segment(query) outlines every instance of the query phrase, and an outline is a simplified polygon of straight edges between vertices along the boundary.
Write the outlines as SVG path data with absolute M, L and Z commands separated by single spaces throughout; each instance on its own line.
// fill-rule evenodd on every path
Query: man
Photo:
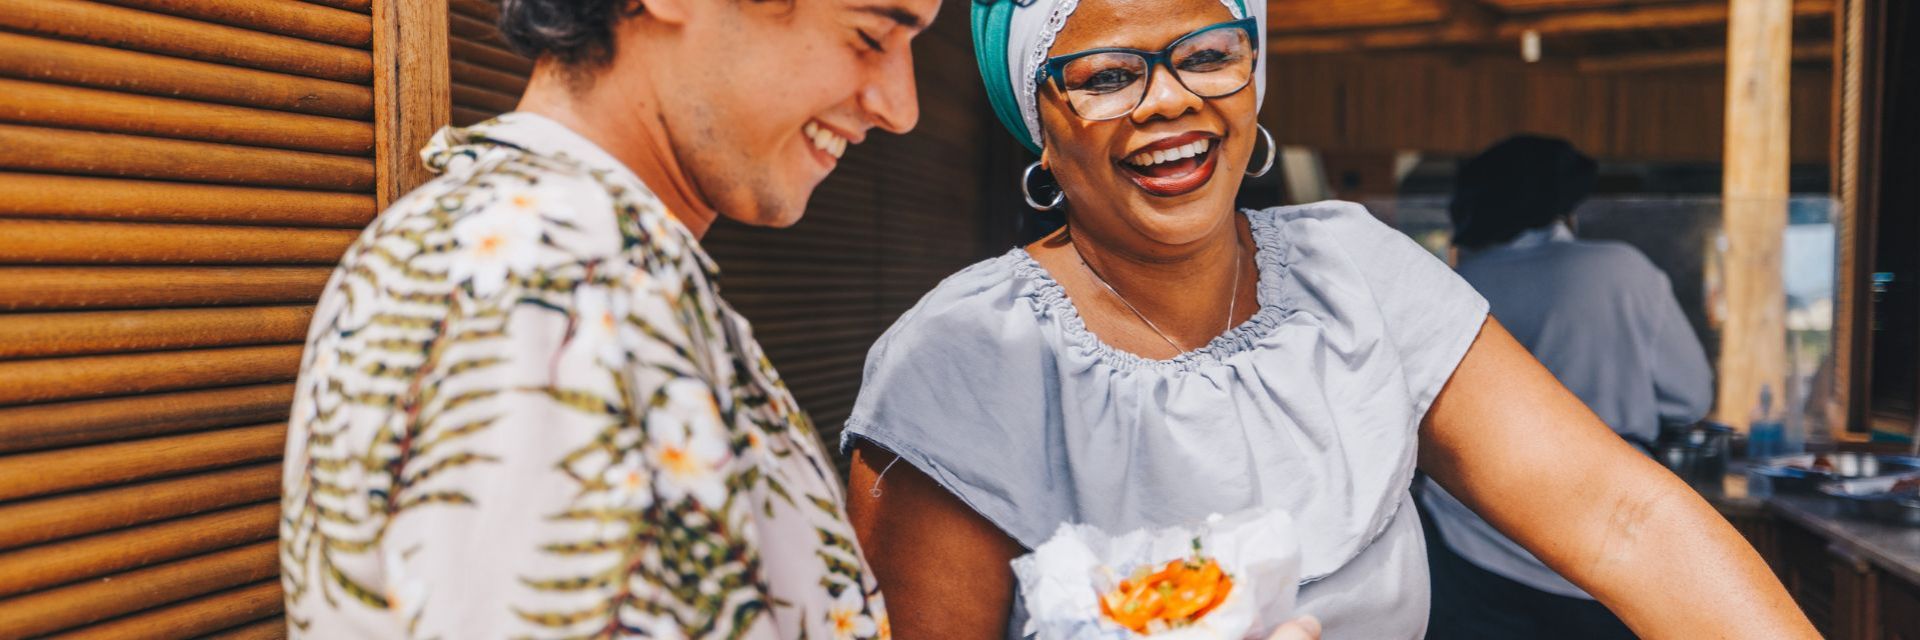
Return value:
M 1628 440 L 1651 443 L 1662 422 L 1696 422 L 1712 407 L 1712 375 L 1705 354 L 1676 300 L 1667 277 L 1636 249 L 1621 243 L 1577 240 L 1568 226 L 1573 212 L 1595 186 L 1598 165 L 1562 140 L 1520 135 L 1497 144 L 1462 165 L 1450 211 L 1461 256 L 1458 270 L 1489 302 L 1492 312 L 1521 343 L 1608 425 Z M 1430 524 L 1428 547 L 1434 587 L 1428 638 L 1630 638 L 1634 635 L 1605 607 L 1486 523 L 1429 479 L 1421 496 Z
M 697 241 L 719 215 L 764 227 L 791 225 L 843 153 L 874 129 L 906 133 L 918 118 L 908 43 L 934 19 L 940 0 L 505 0 L 501 32 L 537 64 L 518 111 L 467 129 L 445 129 L 422 155 L 441 176 L 394 203 L 344 256 L 315 313 L 290 421 L 280 551 L 290 636 L 335 638 L 618 637 L 885 638 L 891 634 L 883 601 L 846 523 L 837 480 L 807 420 L 739 317 L 717 296 L 714 268 Z

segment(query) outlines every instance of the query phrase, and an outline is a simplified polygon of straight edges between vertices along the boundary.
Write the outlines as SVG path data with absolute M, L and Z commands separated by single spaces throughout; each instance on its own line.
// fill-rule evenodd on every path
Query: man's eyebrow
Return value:
M 889 19 L 906 28 L 917 31 L 925 29 L 928 25 L 916 14 L 906 9 L 896 6 L 869 6 L 854 7 L 856 11 L 878 15 Z

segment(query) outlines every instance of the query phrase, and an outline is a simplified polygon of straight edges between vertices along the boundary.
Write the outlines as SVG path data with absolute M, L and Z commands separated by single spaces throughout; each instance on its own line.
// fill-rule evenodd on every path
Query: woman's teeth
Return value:
M 1144 167 L 1171 161 L 1180 160 L 1197 156 L 1203 154 L 1209 149 L 1211 141 L 1203 139 L 1192 143 L 1171 149 L 1138 153 L 1127 158 L 1125 162 L 1132 165 Z
M 813 121 L 809 121 L 803 127 L 803 133 L 815 148 L 825 152 L 837 159 L 843 155 L 849 143 L 846 139 L 819 125 Z

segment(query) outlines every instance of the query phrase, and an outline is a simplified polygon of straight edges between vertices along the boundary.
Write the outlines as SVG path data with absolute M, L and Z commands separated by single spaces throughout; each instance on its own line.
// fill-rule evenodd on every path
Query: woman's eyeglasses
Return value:
M 1187 34 L 1157 53 L 1125 48 L 1097 48 L 1048 59 L 1043 74 L 1064 94 L 1071 109 L 1082 118 L 1097 121 L 1127 116 L 1145 101 L 1155 66 L 1165 65 L 1189 92 L 1208 99 L 1233 95 L 1251 83 L 1257 59 L 1258 26 L 1255 19 L 1249 18 L 1212 25 Z

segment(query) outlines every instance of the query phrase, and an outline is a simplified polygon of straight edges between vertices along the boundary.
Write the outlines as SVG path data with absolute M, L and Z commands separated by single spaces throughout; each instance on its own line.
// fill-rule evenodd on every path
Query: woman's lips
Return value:
M 1150 194 L 1162 197 L 1179 196 L 1193 191 L 1209 182 L 1217 165 L 1217 152 L 1223 141 L 1215 140 L 1206 151 L 1196 156 L 1143 167 L 1122 162 L 1115 163 L 1124 175 L 1142 189 Z

